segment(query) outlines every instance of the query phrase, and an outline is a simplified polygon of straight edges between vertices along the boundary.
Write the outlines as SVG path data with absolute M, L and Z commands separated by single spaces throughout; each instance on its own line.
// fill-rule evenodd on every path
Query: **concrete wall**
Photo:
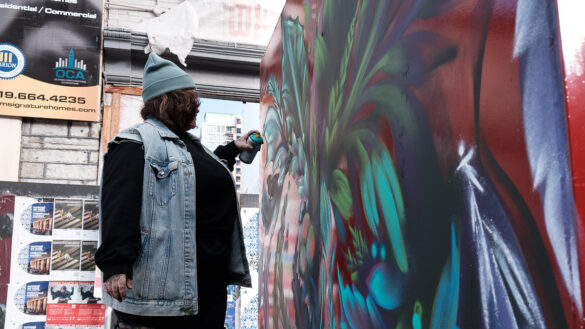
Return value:
M 260 328 L 395 328 L 399 329 L 512 328 L 585 328 L 585 275 L 583 189 L 583 125 L 573 121 L 582 118 L 584 74 L 569 68 L 582 65 L 584 23 L 577 2 L 558 0 L 576 18 L 563 35 L 564 50 L 579 59 L 562 63 L 557 1 L 511 0 L 401 0 L 289 0 L 261 65 L 261 117 L 266 144 L 262 158 Z M 568 44 L 573 29 L 580 36 L 574 45 Z
M 82 184 L 93 185 L 97 184 L 97 177 L 99 157 L 99 142 L 101 125 L 98 123 L 24 118 L 22 125 L 22 140 L 20 154 L 20 162 L 19 181 L 24 182 L 56 183 L 63 184 Z

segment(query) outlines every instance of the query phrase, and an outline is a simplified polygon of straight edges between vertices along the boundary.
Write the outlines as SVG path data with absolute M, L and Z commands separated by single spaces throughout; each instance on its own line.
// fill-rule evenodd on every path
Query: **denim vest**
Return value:
M 138 257 L 133 265 L 133 289 L 127 289 L 127 298 L 122 302 L 118 302 L 103 290 L 104 301 L 109 306 L 119 311 L 132 314 L 170 316 L 197 314 L 198 310 L 196 245 L 195 172 L 192 158 L 186 147 L 177 135 L 156 119 L 150 118 L 143 123 L 122 131 L 110 143 L 135 142 L 143 145 L 145 160 L 143 179 L 142 205 L 140 217 L 141 245 Z M 245 251 L 239 204 L 237 205 L 239 217 L 235 221 L 231 238 L 230 261 L 228 277 L 229 283 L 251 288 L 251 279 Z M 224 166 L 231 176 L 231 172 L 214 153 L 205 148 L 206 152 Z M 235 193 L 235 189 L 225 193 Z

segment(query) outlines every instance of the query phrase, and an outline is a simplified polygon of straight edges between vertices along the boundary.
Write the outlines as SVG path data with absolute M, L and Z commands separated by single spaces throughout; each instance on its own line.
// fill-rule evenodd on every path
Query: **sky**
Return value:
M 206 98 L 200 98 L 201 104 L 199 108 L 200 112 L 197 114 L 197 118 L 196 123 L 198 127 L 202 126 L 206 111 L 207 112 L 220 113 L 224 113 L 242 115 L 243 102 L 239 101 L 225 100 Z M 198 128 L 195 128 L 192 132 L 197 136 L 201 136 Z

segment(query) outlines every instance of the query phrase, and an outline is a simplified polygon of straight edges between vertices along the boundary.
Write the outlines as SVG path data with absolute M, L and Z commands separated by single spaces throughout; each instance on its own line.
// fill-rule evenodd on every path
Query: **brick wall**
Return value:
M 19 181 L 24 182 L 33 182 L 92 185 L 97 184 L 98 173 L 99 153 L 100 123 L 23 118 Z

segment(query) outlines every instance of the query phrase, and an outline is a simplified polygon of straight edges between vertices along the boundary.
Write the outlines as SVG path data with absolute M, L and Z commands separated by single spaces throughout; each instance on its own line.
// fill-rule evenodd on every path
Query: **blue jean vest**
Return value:
M 143 180 L 142 207 L 140 216 L 141 244 L 139 255 L 133 266 L 133 288 L 127 290 L 127 298 L 122 302 L 118 302 L 103 290 L 104 301 L 109 306 L 121 312 L 140 315 L 176 316 L 194 314 L 198 312 L 196 241 L 195 176 L 193 160 L 182 141 L 174 133 L 158 120 L 150 118 L 143 123 L 122 131 L 109 143 L 133 142 L 143 144 L 145 160 Z M 238 204 L 238 216 L 232 231 L 229 273 L 229 283 L 251 288 L 251 279 L 245 251 L 242 227 Z M 212 152 L 206 149 L 207 153 L 225 166 Z M 235 193 L 235 185 L 233 190 L 225 193 Z

